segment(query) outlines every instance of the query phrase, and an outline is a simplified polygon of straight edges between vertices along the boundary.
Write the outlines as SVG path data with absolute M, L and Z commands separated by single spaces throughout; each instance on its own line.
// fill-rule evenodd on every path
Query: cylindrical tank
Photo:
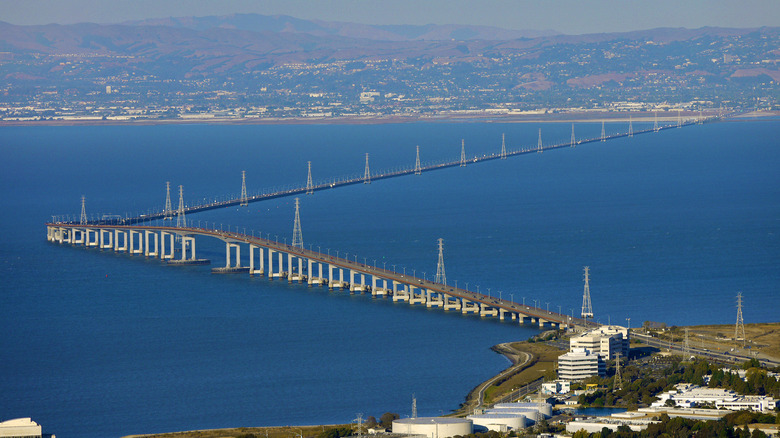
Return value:
M 526 427 L 526 416 L 523 414 L 511 412 L 490 412 L 492 413 L 476 414 L 467 416 L 467 418 L 473 421 L 474 425 L 482 426 L 492 430 L 489 425 L 502 424 L 513 430 L 521 429 Z
M 392 433 L 423 435 L 430 438 L 446 438 L 458 435 L 464 436 L 473 433 L 473 424 L 472 420 L 461 418 L 427 417 L 420 417 L 416 418 L 407 418 L 394 420 L 392 424 Z

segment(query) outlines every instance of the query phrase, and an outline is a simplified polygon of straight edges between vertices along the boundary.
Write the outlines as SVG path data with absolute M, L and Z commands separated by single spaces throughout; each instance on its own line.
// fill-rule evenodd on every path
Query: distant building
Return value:
M 710 406 L 719 409 L 742 410 L 749 410 L 761 412 L 769 412 L 778 407 L 778 400 L 768 396 L 740 395 L 733 391 L 720 388 L 707 388 L 689 384 L 677 384 L 673 390 L 659 394 L 659 400 L 653 403 L 650 407 L 663 407 L 671 400 L 676 407 L 690 408 L 701 406 Z
M 570 381 L 566 380 L 558 380 L 550 382 L 543 383 L 541 387 L 542 394 L 566 394 L 570 392 Z
M 572 381 L 582 380 L 595 375 L 602 377 L 606 376 L 606 364 L 601 355 L 592 352 L 585 348 L 573 348 L 571 351 L 563 355 L 558 358 L 558 375 L 560 379 Z
M 630 341 L 629 330 L 625 327 L 611 325 L 609 326 L 602 326 L 598 328 L 574 337 L 570 338 L 570 350 L 572 351 L 576 348 L 583 348 L 587 349 L 593 353 L 603 356 L 605 360 L 614 359 L 619 352 L 622 357 L 628 357 L 630 346 Z
M 22 438 L 42 438 L 42 427 L 29 418 L 18 418 L 0 422 L 0 437 L 7 438 L 5 437 Z
M 110 85 L 109 87 L 107 84 L 106 89 L 106 94 L 110 94 L 112 93 L 112 89 Z

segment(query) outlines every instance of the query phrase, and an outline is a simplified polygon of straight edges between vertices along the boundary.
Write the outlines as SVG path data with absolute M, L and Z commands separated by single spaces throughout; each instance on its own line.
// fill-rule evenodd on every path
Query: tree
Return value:
M 385 428 L 391 428 L 393 420 L 400 418 L 400 416 L 396 413 L 392 413 L 388 412 L 383 414 L 380 418 L 380 425 Z
M 377 421 L 375 417 L 374 416 L 370 416 L 366 418 L 365 422 L 365 426 L 369 428 L 371 428 L 376 427 L 377 423 Z

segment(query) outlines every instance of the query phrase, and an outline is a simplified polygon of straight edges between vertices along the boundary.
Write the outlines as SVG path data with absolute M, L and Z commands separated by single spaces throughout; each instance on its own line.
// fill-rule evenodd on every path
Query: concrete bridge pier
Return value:
M 129 235 L 128 240 L 129 238 L 129 254 L 143 254 L 143 247 L 142 232 L 137 230 L 128 230 Z M 136 236 L 138 236 L 138 249 L 135 248 Z
M 282 278 L 284 278 L 289 275 L 289 272 L 284 271 L 284 257 L 285 253 L 280 251 L 278 253 L 278 270 L 277 277 Z M 289 264 L 288 266 L 288 271 L 289 271 Z
M 405 285 L 397 282 L 393 280 L 392 282 L 393 286 L 392 285 L 393 293 L 393 301 L 395 302 L 400 301 L 404 301 L 408 302 L 410 298 L 406 283 Z M 402 286 L 399 291 L 398 286 Z
M 465 299 L 462 299 L 462 307 L 461 312 L 464 314 L 473 313 L 477 314 L 480 313 L 480 308 L 479 303 L 470 301 Z
M 298 263 L 298 270 L 297 275 L 298 275 L 297 279 L 299 283 L 302 283 L 305 277 L 303 269 L 303 258 L 300 256 L 297 257 Z
M 145 257 L 157 257 L 159 253 L 159 243 L 160 238 L 158 234 L 153 231 L 149 230 L 144 230 L 144 237 Z M 151 246 L 150 246 L 150 236 L 152 236 L 154 241 L 153 251 Z
M 420 289 L 419 294 L 414 291 L 418 288 L 413 287 L 415 286 L 410 286 L 410 294 L 409 303 L 410 305 L 417 304 L 426 304 L 426 292 Z
M 240 245 L 235 243 L 226 242 L 226 263 L 225 268 L 240 268 L 241 266 L 240 249 Z M 234 267 L 231 263 L 232 249 L 235 248 L 236 258 L 236 263 Z
M 425 294 L 426 292 L 426 307 L 430 308 L 435 307 L 444 308 L 444 300 L 443 295 L 426 289 Z
M 84 236 L 84 232 L 80 229 L 73 228 L 71 232 L 71 239 L 70 239 L 72 244 L 84 244 L 85 241 Z
M 128 239 L 127 231 L 116 229 L 114 231 L 114 239 L 115 241 L 114 250 L 118 252 L 120 251 L 124 252 L 128 251 L 129 244 Z M 120 235 L 122 239 L 122 244 L 120 247 Z
M 99 230 L 99 242 L 100 240 L 99 249 L 113 249 L 114 244 L 113 239 L 114 233 L 110 230 L 104 229 Z M 107 240 L 106 238 L 107 235 Z
M 307 282 L 309 286 L 312 286 L 314 283 L 313 262 L 311 258 L 307 258 L 307 274 L 308 274 L 307 278 Z
M 483 317 L 491 316 L 492 317 L 498 316 L 498 311 L 494 308 L 485 304 L 481 303 L 479 304 L 480 308 L 480 316 Z
M 161 243 L 160 258 L 163 260 L 169 260 L 174 259 L 175 247 L 175 235 L 172 233 L 161 231 L 160 234 Z M 170 252 L 166 251 L 170 248 Z M 118 241 L 116 243 L 118 246 Z
M 91 229 L 85 229 L 85 245 L 88 247 L 97 247 L 99 244 L 99 238 L 98 236 L 99 230 Z
M 269 279 L 273 279 L 275 277 L 274 273 L 273 264 L 273 257 L 274 251 L 270 248 L 268 248 L 268 277 Z
M 258 275 L 262 276 L 264 274 L 263 265 L 264 267 L 263 252 L 263 248 L 253 244 L 249 244 L 249 271 L 250 275 Z M 255 249 L 259 249 L 259 269 L 255 269 L 254 259 Z
M 443 308 L 446 312 L 446 310 L 461 310 L 461 305 L 460 301 L 457 297 L 453 297 L 445 294 L 443 294 Z

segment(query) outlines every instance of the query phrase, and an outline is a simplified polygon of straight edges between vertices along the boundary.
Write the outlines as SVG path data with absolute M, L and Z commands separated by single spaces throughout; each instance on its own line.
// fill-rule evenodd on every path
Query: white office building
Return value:
M 570 350 L 572 351 L 576 348 L 585 348 L 593 353 L 601 355 L 607 360 L 614 359 L 619 352 L 622 357 L 628 357 L 630 346 L 630 339 L 629 330 L 625 327 L 611 325 L 607 326 L 602 326 L 598 328 L 574 337 L 570 338 Z
M 585 348 L 573 348 L 571 351 L 563 355 L 558 358 L 558 373 L 559 379 L 573 381 L 582 380 L 595 375 L 602 377 L 606 376 L 606 364 L 601 355 L 596 354 Z

